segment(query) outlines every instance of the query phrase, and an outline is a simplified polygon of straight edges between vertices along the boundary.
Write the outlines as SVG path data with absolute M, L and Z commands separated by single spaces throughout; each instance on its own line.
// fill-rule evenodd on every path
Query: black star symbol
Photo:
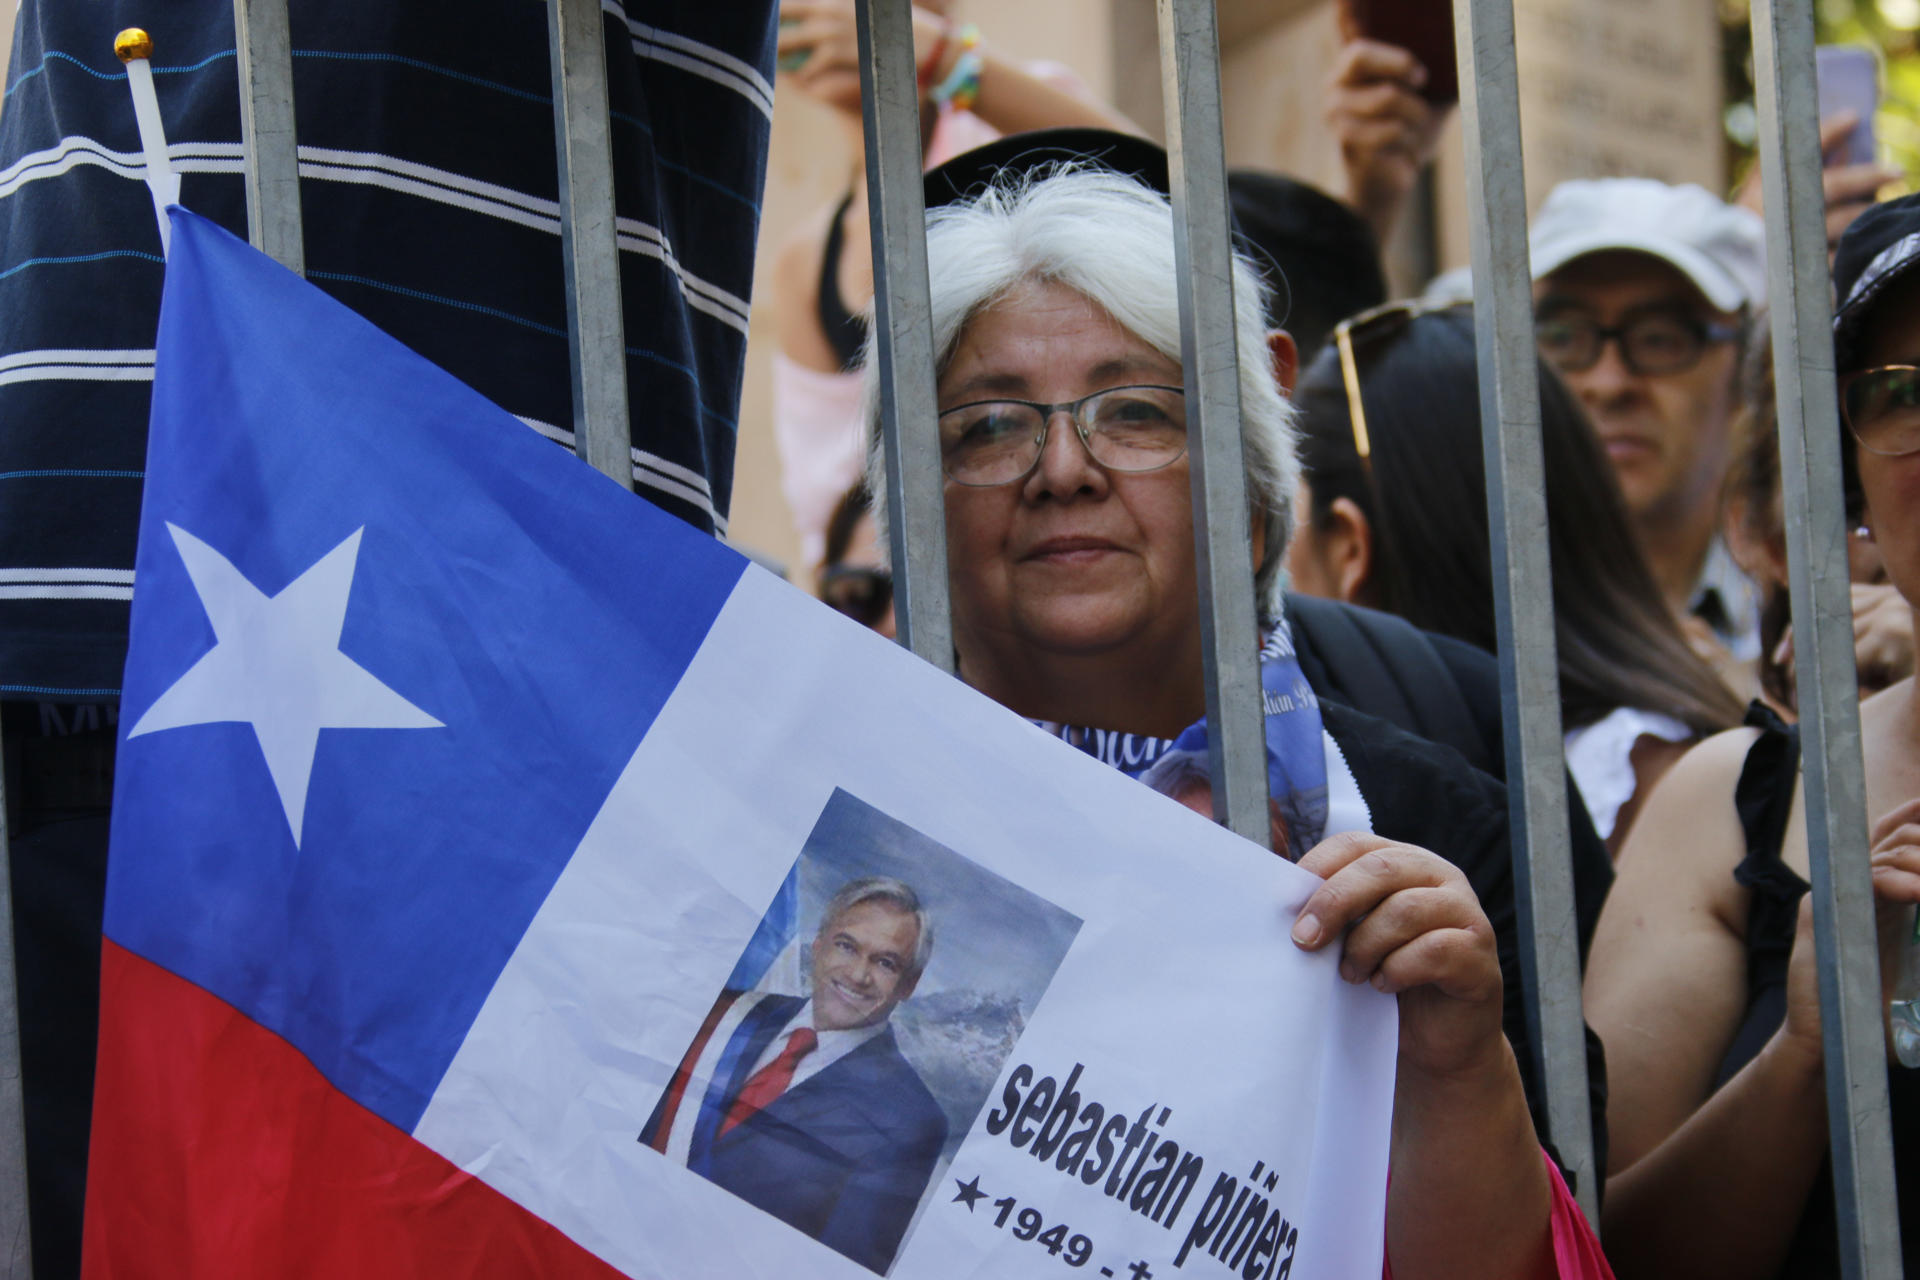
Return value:
M 971 1213 L 977 1200 L 985 1197 L 986 1193 L 979 1188 L 977 1176 L 965 1182 L 955 1179 L 959 1190 L 954 1198 L 954 1202 L 964 1202 Z

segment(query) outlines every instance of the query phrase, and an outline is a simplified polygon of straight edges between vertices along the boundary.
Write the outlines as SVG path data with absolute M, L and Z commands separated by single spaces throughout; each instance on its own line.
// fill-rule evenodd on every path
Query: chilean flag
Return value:
M 160 330 L 106 910 L 100 1048 L 84 1245 L 87 1276 L 289 1276 L 615 1275 L 620 1272 L 414 1136 L 488 995 L 743 571 L 747 561 L 606 482 L 487 401 L 209 222 L 176 208 Z
M 867 1276 L 875 1271 L 640 1139 L 721 993 L 797 967 L 796 873 L 819 846 L 852 857 L 831 815 L 858 811 L 911 867 L 991 889 L 993 908 L 955 909 L 893 1028 L 911 1058 L 910 1009 L 954 1031 L 939 1094 L 950 1136 L 927 1183 L 884 1188 L 917 1210 L 888 1275 L 1058 1275 L 1060 1260 L 974 1203 L 986 1185 L 1098 1244 L 1099 1269 L 1168 1259 L 1208 1223 L 1191 1207 L 1178 1228 L 1033 1158 L 982 1119 L 1012 1077 L 1075 1076 L 1084 1099 L 1158 1119 L 1155 1140 L 1207 1164 L 1194 1206 L 1234 1178 L 1264 1179 L 1258 1206 L 1303 1228 L 1296 1273 L 1378 1276 L 1395 1032 L 1392 1001 L 1340 981 L 1333 954 L 1301 955 L 1286 932 L 1314 880 L 1055 739 L 633 496 L 213 224 L 175 208 L 161 321 L 114 806 L 83 1273 L 88 1277 Z M 1009 909 L 1015 893 L 1084 924 L 1011 987 L 1008 957 L 1039 953 Z M 982 992 L 1018 989 L 1032 999 L 988 1025 Z

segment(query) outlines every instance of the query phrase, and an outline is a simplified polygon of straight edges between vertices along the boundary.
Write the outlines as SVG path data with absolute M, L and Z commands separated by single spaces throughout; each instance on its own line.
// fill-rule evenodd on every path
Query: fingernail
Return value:
M 1376 972 L 1373 977 L 1371 984 L 1375 989 L 1384 993 L 1387 988 L 1387 981 L 1383 972 Z
M 1302 913 L 1297 919 L 1292 931 L 1292 939 L 1296 944 L 1305 948 L 1311 948 L 1319 944 L 1322 934 L 1322 924 L 1313 913 Z

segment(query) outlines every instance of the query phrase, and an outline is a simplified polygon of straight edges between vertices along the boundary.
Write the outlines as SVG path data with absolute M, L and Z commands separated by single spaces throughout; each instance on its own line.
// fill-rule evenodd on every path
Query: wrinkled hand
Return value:
M 1903 950 L 1911 936 L 1913 909 L 1920 900 L 1920 798 L 1915 798 L 1884 815 L 1874 825 L 1870 839 L 1871 870 L 1876 910 L 1876 924 L 1880 969 L 1880 1000 L 1883 1014 L 1899 974 Z M 1816 1054 L 1821 1050 L 1821 1030 L 1812 911 L 1812 893 L 1803 898 L 1788 974 L 1785 1032 Z
M 1362 39 L 1344 45 L 1327 90 L 1326 120 L 1340 147 L 1349 202 L 1373 225 L 1377 236 L 1383 239 L 1423 169 L 1430 161 L 1445 114 L 1421 97 L 1418 90 L 1426 83 L 1428 71 L 1409 51 L 1394 45 Z
M 1848 110 L 1822 120 L 1820 131 L 1821 148 L 1825 164 L 1823 171 L 1823 189 L 1825 198 L 1827 242 L 1830 256 L 1844 231 L 1874 200 L 1879 188 L 1899 178 L 1900 172 L 1872 163 L 1847 165 L 1837 163 L 1845 139 L 1858 122 L 1858 115 Z M 1734 202 L 1763 214 L 1762 184 L 1759 166 L 1757 162 L 1749 169 Z
M 1855 583 L 1850 588 L 1858 685 L 1863 696 L 1879 691 L 1915 673 L 1915 647 L 1912 607 L 1891 583 Z M 1785 668 L 1791 686 L 1794 674 L 1792 665 L 1794 653 L 1793 633 L 1790 626 L 1776 647 L 1773 660 Z
M 1341 976 L 1399 996 L 1401 1067 L 1443 1077 L 1483 1066 L 1505 1051 L 1501 1016 L 1502 981 L 1492 927 L 1462 871 L 1432 852 L 1367 833 L 1343 833 L 1319 843 L 1301 859 L 1300 867 L 1326 879 L 1304 905 L 1293 929 L 1294 941 L 1306 950 L 1317 950 L 1342 938 Z

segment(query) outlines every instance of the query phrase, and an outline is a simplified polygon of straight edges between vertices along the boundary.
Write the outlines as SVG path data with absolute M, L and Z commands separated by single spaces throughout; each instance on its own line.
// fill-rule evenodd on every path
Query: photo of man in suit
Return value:
M 911 995 L 932 953 L 933 925 L 915 890 L 897 878 L 870 876 L 849 881 L 829 900 L 808 951 L 810 997 L 724 990 L 691 1043 L 639 1140 L 875 1272 L 886 1272 L 948 1135 L 946 1116 L 914 1068 L 901 1054 L 888 1020 L 894 1009 Z

